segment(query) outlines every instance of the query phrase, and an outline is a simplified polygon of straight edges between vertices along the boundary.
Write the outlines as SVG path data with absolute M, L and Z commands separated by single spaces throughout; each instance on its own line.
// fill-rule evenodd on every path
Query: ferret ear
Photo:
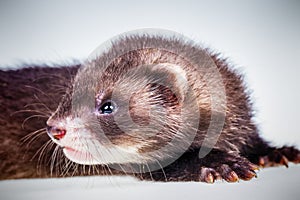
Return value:
M 182 66 L 170 63 L 160 63 L 162 64 L 157 64 L 153 66 L 152 70 L 156 71 L 157 74 L 160 74 L 160 84 L 162 84 L 172 90 L 175 95 L 176 93 L 177 98 L 181 101 L 183 101 L 189 86 L 188 84 L 187 75 L 186 71 L 184 70 Z

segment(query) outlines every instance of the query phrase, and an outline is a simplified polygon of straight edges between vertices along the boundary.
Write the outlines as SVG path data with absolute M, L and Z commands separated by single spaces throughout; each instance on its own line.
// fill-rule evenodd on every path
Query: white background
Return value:
M 21 66 L 25 63 L 68 63 L 84 59 L 101 43 L 120 33 L 140 28 L 160 28 L 173 30 L 183 34 L 223 54 L 233 64 L 244 72 L 255 103 L 257 114 L 256 120 L 259 124 L 262 136 L 276 145 L 291 144 L 300 147 L 300 132 L 298 128 L 300 108 L 299 78 L 300 68 L 300 1 L 190 1 L 162 1 L 156 0 L 140 1 L 17 1 L 4 1 L 0 0 L 0 68 Z M 279 194 L 287 192 L 287 189 L 282 191 L 281 188 L 288 188 L 299 196 L 299 192 L 289 186 L 287 177 L 300 179 L 300 167 L 294 167 L 289 173 L 282 169 L 265 170 L 270 173 L 266 178 L 272 179 L 272 182 L 260 178 L 251 184 L 241 183 L 237 187 L 260 192 L 268 184 L 274 184 L 274 189 L 271 193 Z M 209 198 L 208 190 L 202 191 L 207 187 L 200 183 L 199 191 L 195 191 L 195 198 Z M 179 187 L 177 191 L 186 190 L 192 190 L 185 184 L 170 184 L 170 187 Z M 0 182 L 0 191 L 7 186 L 8 182 Z M 146 191 L 144 197 L 154 198 L 153 193 Z M 226 193 L 227 184 L 222 185 L 219 191 Z M 13 185 L 26 183 L 17 181 L 9 188 L 17 190 Z M 148 187 L 161 187 L 161 185 L 152 184 Z M 255 184 L 264 185 L 259 189 L 255 188 Z M 241 197 L 240 190 L 236 190 L 237 197 Z M 26 191 L 35 191 L 34 185 Z M 139 184 L 135 184 L 137 190 L 142 189 Z M 191 184 L 191 188 L 196 190 L 198 186 Z M 114 196 L 118 195 L 118 189 L 116 189 Z M 72 191 L 72 186 L 66 188 Z M 43 183 L 36 186 L 43 187 Z M 100 196 L 98 199 L 107 199 Z M 114 183 L 110 187 L 115 188 Z M 286 194 L 288 198 L 293 196 Z M 276 199 L 280 195 L 274 195 Z M 175 198 L 174 194 L 169 194 Z

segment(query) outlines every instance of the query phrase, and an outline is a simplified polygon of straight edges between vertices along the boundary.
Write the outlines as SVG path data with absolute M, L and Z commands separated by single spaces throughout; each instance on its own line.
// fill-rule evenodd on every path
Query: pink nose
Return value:
M 63 138 L 66 134 L 66 130 L 62 128 L 60 128 L 53 126 L 47 126 L 47 132 L 50 138 L 57 140 L 59 140 Z

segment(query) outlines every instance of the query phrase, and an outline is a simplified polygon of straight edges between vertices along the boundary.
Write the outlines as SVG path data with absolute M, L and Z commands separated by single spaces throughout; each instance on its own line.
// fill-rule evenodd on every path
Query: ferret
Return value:
M 1 103 L 1 124 L 3 128 L 1 136 L 1 179 L 13 178 L 108 174 L 117 175 L 132 175 L 142 180 L 165 181 L 197 181 L 213 183 L 217 180 L 232 182 L 252 179 L 260 167 L 283 165 L 288 166 L 288 162 L 300 163 L 300 151 L 292 146 L 274 147 L 262 138 L 253 119 L 252 101 L 241 74 L 231 66 L 220 55 L 185 38 L 143 33 L 119 36 L 111 42 L 110 46 L 80 65 L 65 67 L 44 67 L 26 68 L 18 70 L 1 71 L 0 80 L 2 94 Z M 19 154 L 23 150 L 15 144 L 23 137 L 23 144 L 30 143 L 22 160 Z M 25 126 L 33 133 L 24 137 L 25 131 L 20 127 L 25 118 Z M 57 87 L 63 85 L 64 94 L 59 93 Z M 46 134 L 52 139 L 47 141 Z M 27 111 L 36 113 L 27 115 Z M 40 170 L 36 170 L 35 166 L 40 166 Z M 38 117 L 32 120 L 27 118 Z

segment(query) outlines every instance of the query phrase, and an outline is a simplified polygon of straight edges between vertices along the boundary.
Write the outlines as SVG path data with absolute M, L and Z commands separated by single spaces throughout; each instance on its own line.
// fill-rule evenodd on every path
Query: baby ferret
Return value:
M 145 34 L 121 37 L 115 41 L 109 49 L 84 64 L 55 112 L 47 121 L 47 131 L 54 142 L 63 148 L 64 155 L 74 162 L 84 165 L 104 165 L 137 175 L 142 178 L 150 178 L 154 180 L 188 180 L 212 182 L 217 179 L 223 179 L 232 182 L 242 179 L 247 180 L 255 176 L 258 166 L 266 166 L 280 164 L 287 165 L 288 161 L 299 162 L 300 158 L 299 151 L 292 147 L 275 148 L 269 145 L 259 136 L 257 128 L 252 119 L 253 115 L 250 100 L 241 77 L 237 72 L 229 67 L 226 61 L 187 40 L 174 37 L 153 36 Z
M 241 74 L 234 69 L 223 59 L 216 54 L 186 39 L 175 37 L 166 37 L 159 35 L 137 34 L 128 36 L 122 36 L 113 41 L 110 47 L 102 51 L 91 59 L 81 65 L 77 72 L 77 67 L 72 67 L 76 73 L 75 78 L 62 78 L 66 85 L 66 91 L 56 109 L 47 120 L 46 131 L 54 143 L 49 144 L 52 148 L 45 160 L 56 160 L 57 164 L 51 163 L 51 169 L 55 167 L 61 168 L 62 174 L 85 174 L 85 168 L 89 170 L 88 174 L 131 174 L 141 179 L 164 181 L 202 181 L 210 183 L 222 179 L 233 183 L 240 179 L 248 180 L 256 176 L 256 171 L 261 167 L 280 165 L 287 166 L 289 161 L 299 164 L 300 158 L 300 152 L 296 148 L 285 146 L 280 148 L 274 147 L 269 144 L 259 136 L 258 129 L 253 120 L 252 104 Z M 57 105 L 45 97 L 43 104 L 52 108 Z M 9 104 L 15 104 L 13 96 Z M 57 72 L 63 68 L 56 68 Z M 37 68 L 32 70 L 41 70 Z M 65 156 L 66 160 L 62 162 Z M 44 133 L 45 129 L 40 132 Z

